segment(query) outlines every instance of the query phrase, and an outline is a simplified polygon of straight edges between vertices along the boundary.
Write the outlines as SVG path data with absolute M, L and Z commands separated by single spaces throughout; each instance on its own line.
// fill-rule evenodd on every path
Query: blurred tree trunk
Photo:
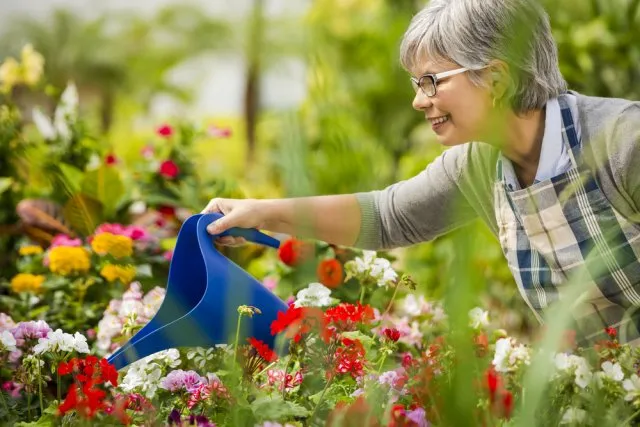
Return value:
M 251 18 L 248 22 L 247 53 L 246 58 L 247 62 L 245 86 L 244 106 L 244 110 L 247 144 L 246 161 L 247 165 L 251 165 L 254 160 L 256 148 L 256 130 L 260 104 L 260 85 L 261 63 L 261 46 L 264 33 L 264 4 L 263 0 L 254 0 L 253 5 Z

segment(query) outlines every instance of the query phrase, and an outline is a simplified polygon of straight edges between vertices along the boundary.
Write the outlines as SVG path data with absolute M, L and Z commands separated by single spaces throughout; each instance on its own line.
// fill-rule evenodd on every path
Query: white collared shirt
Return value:
M 548 101 L 546 106 L 545 127 L 541 148 L 539 163 L 534 182 L 535 183 L 557 176 L 569 170 L 571 166 L 571 161 L 567 146 L 563 143 L 562 134 L 562 122 L 560 105 L 557 98 L 553 98 Z M 503 171 L 505 179 L 511 190 L 515 190 L 522 189 L 514 171 L 511 161 L 505 158 L 508 161 L 503 162 Z M 580 128 L 577 111 L 577 101 L 575 96 L 571 94 L 566 94 L 565 98 L 568 102 L 574 121 L 577 134 L 580 135 Z

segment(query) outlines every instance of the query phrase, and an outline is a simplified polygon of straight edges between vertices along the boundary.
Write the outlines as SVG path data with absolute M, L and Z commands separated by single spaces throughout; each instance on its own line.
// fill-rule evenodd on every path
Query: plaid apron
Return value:
M 562 119 L 562 141 L 568 146 L 572 167 L 566 172 L 523 189 L 511 190 L 504 179 L 503 167 L 511 167 L 511 162 L 500 153 L 497 164 L 497 179 L 494 186 L 494 205 L 499 231 L 499 241 L 522 296 L 541 322 L 544 309 L 563 297 L 568 282 L 580 270 L 585 278 L 579 285 L 583 290 L 581 297 L 571 310 L 573 323 L 570 327 L 575 329 L 580 343 L 585 344 L 606 338 L 604 327 L 617 328 L 619 340 L 640 345 L 640 273 L 640 226 L 625 219 L 607 200 L 590 170 L 581 161 L 582 141 L 575 128 L 571 112 L 566 99 L 559 96 Z

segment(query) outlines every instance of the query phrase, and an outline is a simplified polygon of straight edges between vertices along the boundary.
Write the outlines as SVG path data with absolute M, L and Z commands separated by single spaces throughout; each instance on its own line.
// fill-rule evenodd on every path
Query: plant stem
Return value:
M 274 361 L 268 365 L 262 370 L 253 376 L 255 377 L 259 376 L 273 366 L 276 362 Z
M 290 354 L 289 353 L 285 367 L 283 379 L 282 389 L 283 387 L 282 394 L 283 400 L 285 400 L 286 392 L 286 377 L 288 372 L 288 368 L 291 360 L 292 355 Z
M 9 414 L 9 409 L 8 405 L 4 396 L 4 393 L 1 389 L 0 392 L 0 399 L 2 400 L 2 404 L 7 414 Z
M 630 425 L 630 423 L 636 416 L 640 415 L 640 410 L 638 410 L 625 420 L 622 424 L 623 426 Z
M 390 301 L 387 307 L 382 316 L 384 317 L 390 310 L 396 297 L 399 286 L 397 283 L 396 286 L 394 290 L 394 292 Z
M 363 302 L 366 289 L 364 285 L 363 287 L 361 284 L 361 291 L 359 301 L 360 305 Z
M 311 424 L 318 409 L 326 392 L 333 380 L 335 376 L 336 375 L 332 375 L 330 379 L 325 385 L 324 389 L 322 391 L 317 403 L 314 408 L 313 412 L 309 418 L 309 424 Z
M 237 326 L 235 341 L 234 356 L 234 362 L 237 362 L 237 357 L 239 341 L 240 333 L 240 328 L 241 324 L 242 314 L 239 314 Z
M 30 422 L 31 420 L 31 393 L 27 392 L 27 421 Z
M 57 398 L 59 404 L 61 401 L 61 382 L 60 375 L 58 369 L 56 369 L 57 385 Z
M 42 377 L 41 372 L 40 361 L 41 360 L 37 359 L 38 373 L 38 383 L 39 393 L 40 413 L 41 418 L 43 415 L 44 407 L 43 403 L 42 382 Z
M 387 352 L 385 350 L 385 352 L 382 356 L 380 363 L 377 370 L 378 374 L 379 374 L 383 366 L 384 362 L 385 361 L 387 356 Z

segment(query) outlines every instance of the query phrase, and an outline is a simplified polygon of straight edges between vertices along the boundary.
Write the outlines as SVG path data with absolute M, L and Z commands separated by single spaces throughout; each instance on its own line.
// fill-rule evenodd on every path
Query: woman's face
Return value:
M 469 78 L 467 71 L 438 81 L 436 93 L 433 97 L 427 97 L 421 90 L 417 91 L 412 104 L 415 109 L 424 113 L 426 120 L 430 122 L 439 142 L 446 146 L 460 145 L 467 142 L 480 140 L 486 131 L 490 121 L 489 113 L 493 110 L 491 94 L 488 88 L 475 86 Z M 434 74 L 457 69 L 462 67 L 454 63 L 446 62 L 417 61 L 416 69 L 410 70 L 413 76 L 418 79 L 425 74 Z

